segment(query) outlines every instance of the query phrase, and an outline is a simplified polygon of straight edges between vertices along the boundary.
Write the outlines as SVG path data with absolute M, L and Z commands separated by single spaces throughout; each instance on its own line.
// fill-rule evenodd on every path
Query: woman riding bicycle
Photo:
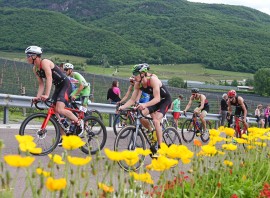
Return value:
M 153 122 L 156 130 L 157 138 L 158 141 L 151 149 L 154 154 L 158 150 L 159 146 L 162 142 L 162 128 L 160 124 L 162 119 L 168 110 L 172 102 L 170 94 L 167 89 L 158 78 L 157 76 L 147 72 L 150 68 L 148 64 L 144 63 L 136 65 L 132 68 L 132 72 L 135 80 L 134 89 L 133 93 L 131 97 L 124 105 L 119 107 L 119 111 L 120 110 L 124 109 L 134 104 L 139 96 L 141 96 L 142 90 L 150 95 L 152 99 L 148 102 L 139 104 L 137 107 L 138 109 L 142 110 L 143 115 L 149 115 L 153 118 Z M 144 126 L 144 127 L 149 129 L 149 126 Z
M 193 101 L 197 102 L 199 106 L 194 109 L 194 113 L 197 113 L 195 114 L 200 115 L 200 119 L 203 125 L 203 130 L 206 131 L 206 124 L 205 117 L 209 111 L 209 105 L 208 100 L 207 100 L 205 95 L 199 93 L 199 89 L 197 88 L 192 88 L 191 91 L 192 95 L 191 95 L 188 103 L 184 111 L 183 110 L 184 114 L 189 109 L 192 104 Z

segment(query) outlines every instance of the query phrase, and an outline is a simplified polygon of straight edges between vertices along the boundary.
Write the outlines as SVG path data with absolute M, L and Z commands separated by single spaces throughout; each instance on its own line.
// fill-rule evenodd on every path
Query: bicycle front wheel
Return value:
M 86 112 L 86 116 L 93 116 L 99 118 L 102 122 L 103 120 L 103 118 L 101 113 L 97 110 L 93 109 L 94 110 L 89 110 Z
M 83 152 L 87 154 L 91 153 L 93 155 L 104 148 L 107 138 L 107 131 L 105 126 L 101 120 L 96 117 L 92 116 L 88 116 L 84 118 L 84 132 L 83 137 L 86 143 L 83 147 L 80 148 Z
M 113 130 L 116 136 L 117 136 L 117 135 L 120 131 L 120 130 L 126 126 L 132 125 L 133 123 L 132 119 L 130 115 L 129 116 L 122 114 L 118 114 L 115 118 L 113 124 Z
M 173 145 L 171 144 L 181 145 L 182 143 L 180 136 L 177 130 L 173 127 L 168 127 L 164 130 L 163 135 L 163 140 L 165 144 L 166 142 L 167 146 Z
M 192 119 L 187 119 L 183 124 L 181 134 L 182 132 L 182 136 L 183 140 L 187 143 L 189 143 L 194 139 L 195 133 L 195 127 L 194 127 Z
M 46 155 L 52 152 L 57 146 L 59 142 L 60 138 L 60 131 L 59 126 L 55 118 L 51 117 L 48 122 L 44 129 L 42 129 L 42 126 L 44 122 L 48 115 L 43 113 L 37 113 L 31 115 L 24 120 L 20 127 L 19 134 L 20 135 L 29 135 L 33 137 L 34 137 L 34 142 L 35 142 L 37 146 L 35 147 L 43 149 L 42 150 L 41 154 L 37 154 L 31 153 L 34 155 Z
M 201 139 L 203 142 L 207 142 L 209 140 L 210 136 L 209 130 L 212 128 L 211 123 L 208 121 L 206 121 L 206 131 L 202 131 L 201 134 Z
M 137 148 L 141 148 L 145 150 L 146 148 L 145 138 L 144 137 L 140 129 L 136 136 L 136 130 L 135 126 L 127 126 L 120 131 L 115 140 L 114 146 L 114 150 L 120 152 L 126 150 L 133 151 Z M 140 168 L 145 158 L 145 156 L 139 156 L 140 158 L 138 162 L 132 166 L 129 166 L 124 160 L 120 161 L 118 161 L 119 166 L 125 170 L 126 171 L 134 171 Z M 135 140 L 136 137 L 136 142 Z

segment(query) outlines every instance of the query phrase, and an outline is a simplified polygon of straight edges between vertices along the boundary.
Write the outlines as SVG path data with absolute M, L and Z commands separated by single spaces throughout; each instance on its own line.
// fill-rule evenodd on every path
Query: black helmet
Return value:
M 192 88 L 191 91 L 193 93 L 199 93 L 199 89 L 197 88 Z

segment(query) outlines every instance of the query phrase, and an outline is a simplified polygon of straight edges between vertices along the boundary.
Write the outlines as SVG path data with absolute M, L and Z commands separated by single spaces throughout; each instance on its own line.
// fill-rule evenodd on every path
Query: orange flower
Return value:
M 194 139 L 194 145 L 199 147 L 203 146 L 202 145 L 201 141 L 200 141 L 196 139 Z

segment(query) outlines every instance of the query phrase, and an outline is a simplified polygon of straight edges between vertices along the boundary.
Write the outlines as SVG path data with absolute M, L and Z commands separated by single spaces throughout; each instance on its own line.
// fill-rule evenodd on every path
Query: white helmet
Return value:
M 26 48 L 25 53 L 26 54 L 35 54 L 39 55 L 42 54 L 42 48 L 37 46 L 30 46 Z
M 75 67 L 70 63 L 65 63 L 63 66 L 64 69 L 73 69 Z

